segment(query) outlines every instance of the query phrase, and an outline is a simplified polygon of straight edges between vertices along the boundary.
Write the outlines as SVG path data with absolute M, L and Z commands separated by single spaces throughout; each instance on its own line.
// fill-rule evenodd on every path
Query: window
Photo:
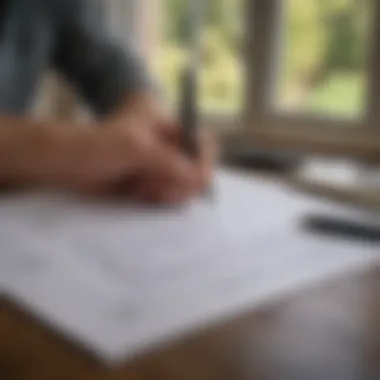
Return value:
M 380 123 L 380 2 L 373 0 L 253 0 L 249 2 L 248 40 L 249 86 L 247 100 L 247 126 L 255 137 L 254 141 L 279 147 L 326 153 L 354 155 L 369 158 L 380 155 L 379 127 Z
M 247 140 L 247 135 L 256 144 L 288 149 L 302 149 L 309 152 L 353 155 L 371 157 L 380 153 L 380 32 L 380 1 L 374 0 L 211 0 L 205 1 L 198 0 L 206 6 L 202 43 L 203 50 L 200 80 L 201 96 L 201 109 L 207 121 L 217 120 L 216 126 L 236 126 L 240 114 L 244 115 L 244 125 L 243 138 Z M 184 63 L 184 50 L 183 28 L 188 0 L 130 0 L 127 7 L 134 10 L 133 24 L 134 38 L 145 49 L 144 53 L 164 87 L 173 105 L 178 101 L 179 74 Z M 122 3 L 126 0 L 110 0 L 111 4 Z
M 369 40 L 369 24 L 370 18 L 368 1 L 346 0 L 284 0 L 282 4 L 278 36 L 280 47 L 277 53 L 279 65 L 277 66 L 275 95 L 274 104 L 278 109 L 290 112 L 324 114 L 336 116 L 360 118 L 367 107 L 365 95 L 367 90 L 368 79 L 366 68 Z

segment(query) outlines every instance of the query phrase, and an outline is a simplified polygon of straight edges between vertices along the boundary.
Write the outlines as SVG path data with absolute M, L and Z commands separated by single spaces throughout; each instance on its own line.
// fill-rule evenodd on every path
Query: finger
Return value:
M 191 196 L 197 195 L 206 188 L 210 185 L 217 160 L 218 154 L 219 149 L 215 139 L 211 134 L 207 133 L 202 133 L 198 139 L 198 157 L 187 157 L 187 159 L 193 167 L 195 171 L 195 178 L 192 184 L 187 189 Z M 176 149 L 180 155 L 186 156 L 177 146 Z
M 174 148 L 168 144 L 158 143 L 151 149 L 149 160 L 147 167 L 147 171 L 162 178 L 167 178 L 169 182 L 177 183 L 179 186 L 183 186 L 185 188 L 194 187 L 196 180 L 196 166 L 188 157 L 179 150 Z
M 213 136 L 207 133 L 203 133 L 200 139 L 199 144 L 199 157 L 197 161 L 198 177 L 198 190 L 201 191 L 210 185 L 214 171 L 218 158 L 219 151 L 217 142 Z
M 111 190 L 114 195 L 120 197 L 127 199 L 134 200 L 138 199 L 139 188 L 142 177 L 141 178 L 141 173 L 136 173 L 135 175 L 126 177 L 117 181 L 113 184 Z
M 160 138 L 167 143 L 177 147 L 179 147 L 181 143 L 181 131 L 180 124 L 178 121 L 174 120 L 161 120 L 157 125 L 156 130 L 159 135 Z
M 191 198 L 192 194 L 188 189 L 180 187 L 178 184 L 171 182 L 164 178 L 154 178 L 150 177 L 152 178 L 147 178 L 141 181 L 139 189 L 139 199 L 145 201 L 156 203 L 173 204 L 183 203 L 187 201 Z

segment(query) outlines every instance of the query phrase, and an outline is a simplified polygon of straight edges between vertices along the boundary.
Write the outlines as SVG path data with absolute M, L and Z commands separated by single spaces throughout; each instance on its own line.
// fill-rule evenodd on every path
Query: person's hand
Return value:
M 185 156 L 179 147 L 179 134 L 173 123 L 159 118 L 141 117 L 140 112 L 132 112 L 121 117 L 108 120 L 98 120 L 97 125 L 72 124 L 73 128 L 68 127 L 67 122 L 31 120 L 17 117 L 2 117 L 0 121 L 0 184 L 12 187 L 54 187 L 67 188 L 88 194 L 111 195 L 116 191 L 123 196 L 132 196 L 142 201 L 169 202 L 186 200 L 197 195 L 207 181 L 210 165 L 205 163 L 212 161 L 210 151 L 204 139 L 200 139 L 201 155 L 198 161 Z
M 210 135 L 203 133 L 198 136 L 198 157 L 188 157 L 182 148 L 180 124 L 161 106 L 150 98 L 142 97 L 137 102 L 132 102 L 113 118 L 112 122 L 114 126 L 119 126 L 130 133 L 134 133 L 136 136 L 144 130 L 153 138 L 163 151 L 163 157 L 169 155 L 168 160 L 173 160 L 172 164 L 186 162 L 188 168 L 180 173 L 173 173 L 169 175 L 165 170 L 158 170 L 154 160 L 145 165 L 141 169 L 118 184 L 118 189 L 120 193 L 133 196 L 139 200 L 162 203 L 181 203 L 200 193 L 210 184 L 217 156 L 217 151 L 215 141 Z M 181 178 L 188 170 L 192 177 L 185 183 Z
M 154 166 L 148 167 L 132 176 L 123 184 L 120 190 L 128 194 L 132 194 L 135 199 L 156 203 L 173 204 L 177 204 L 185 202 L 191 198 L 197 196 L 211 184 L 216 158 L 216 152 L 214 140 L 206 134 L 199 136 L 199 153 L 198 157 L 186 157 L 186 154 L 181 150 L 181 146 L 178 142 L 177 133 L 173 131 L 170 139 L 168 135 L 169 142 L 165 140 L 165 145 L 178 157 L 173 159 L 185 159 L 193 175 L 190 181 L 183 186 L 181 181 L 175 176 L 170 177 L 164 172 L 156 170 Z M 165 136 L 160 135 L 160 139 L 165 139 Z
M 188 158 L 174 145 L 149 125 L 143 125 L 141 120 L 124 119 L 123 128 L 117 123 L 104 127 L 100 127 L 84 133 L 83 137 L 75 142 L 74 151 L 65 152 L 74 158 L 67 171 L 68 175 L 62 179 L 77 189 L 84 192 L 102 195 L 111 195 L 115 194 L 128 196 L 145 201 L 169 201 L 168 197 L 158 190 L 165 187 L 165 194 L 169 192 L 181 195 L 181 199 L 187 199 L 197 194 L 205 175 L 199 167 Z M 128 128 L 127 123 L 131 123 Z

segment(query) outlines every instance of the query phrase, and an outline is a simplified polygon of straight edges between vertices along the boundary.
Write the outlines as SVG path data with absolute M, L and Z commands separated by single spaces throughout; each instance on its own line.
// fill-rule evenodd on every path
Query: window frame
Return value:
M 373 9 L 370 32 L 370 44 L 368 60 L 368 80 L 366 100 L 367 107 L 363 120 L 327 117 L 317 115 L 276 113 L 271 104 L 271 95 L 274 71 L 273 66 L 278 30 L 280 22 L 282 4 L 283 0 L 247 0 L 247 17 L 246 21 L 247 31 L 246 61 L 247 69 L 247 81 L 248 85 L 246 98 L 244 132 L 252 137 L 258 143 L 262 145 L 301 150 L 306 152 L 355 156 L 376 159 L 380 154 L 380 2 L 373 0 L 369 0 Z
M 361 120 L 328 117 L 321 115 L 293 114 L 276 113 L 269 108 L 270 93 L 273 81 L 273 58 L 276 51 L 276 34 L 280 26 L 281 4 L 283 0 L 244 0 L 243 19 L 245 33 L 243 53 L 243 74 L 246 84 L 242 98 L 243 102 L 241 113 L 228 115 L 212 114 L 201 114 L 202 125 L 217 131 L 226 132 L 228 136 L 242 137 L 246 143 L 252 141 L 252 146 L 257 146 L 277 149 L 301 151 L 308 154 L 327 154 L 363 158 L 367 160 L 380 161 L 380 2 L 376 0 L 368 0 L 373 10 L 372 15 L 368 69 L 369 77 L 366 96 L 367 110 L 365 117 Z M 132 27 L 124 25 L 124 32 L 132 33 L 145 59 L 154 59 L 155 50 L 159 41 L 159 20 L 162 10 L 162 0 L 130 0 L 128 7 L 123 7 L 123 12 L 133 11 L 134 22 Z M 126 0 L 107 0 L 115 7 L 117 2 Z

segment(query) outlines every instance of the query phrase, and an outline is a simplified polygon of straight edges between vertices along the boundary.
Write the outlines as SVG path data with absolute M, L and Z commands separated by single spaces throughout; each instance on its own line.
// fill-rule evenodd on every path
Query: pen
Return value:
M 181 113 L 180 117 L 181 123 L 181 137 L 182 147 L 185 153 L 189 155 L 192 158 L 196 159 L 199 153 L 198 144 L 198 123 L 197 100 L 197 76 L 196 69 L 189 64 L 184 70 L 182 74 L 181 89 Z
M 180 107 L 181 135 L 182 147 L 185 153 L 195 160 L 199 157 L 199 148 L 198 139 L 200 123 L 199 123 L 198 100 L 199 91 L 198 88 L 198 75 L 200 64 L 201 47 L 200 46 L 200 39 L 203 15 L 203 9 L 202 0 L 188 0 L 189 11 L 187 32 L 188 52 L 188 59 L 181 76 L 180 87 L 181 92 Z M 210 195 L 210 189 L 205 190 L 206 195 Z
M 180 83 L 181 101 L 180 117 L 182 129 L 182 143 L 184 151 L 193 158 L 197 158 L 198 154 L 197 138 L 198 134 L 198 74 L 200 63 L 200 37 L 203 15 L 203 11 L 202 0 L 187 0 L 187 24 L 185 28 L 186 35 L 187 61 L 182 73 Z

